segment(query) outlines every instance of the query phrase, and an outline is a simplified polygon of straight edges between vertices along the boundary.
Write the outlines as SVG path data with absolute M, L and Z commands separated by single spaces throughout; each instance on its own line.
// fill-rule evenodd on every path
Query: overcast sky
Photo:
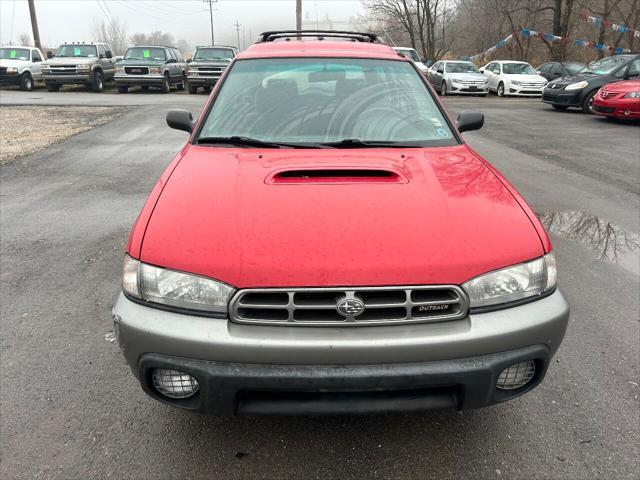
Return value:
M 210 44 L 210 30 L 208 6 L 201 0 L 35 0 L 41 39 L 44 46 L 53 47 L 64 41 L 93 41 L 92 28 L 94 19 L 100 20 L 108 14 L 126 23 L 128 34 L 160 30 L 172 33 L 175 39 L 185 39 L 192 45 Z M 237 19 L 242 25 L 240 32 L 241 40 L 243 27 L 246 41 L 253 41 L 260 31 L 276 28 L 295 28 L 295 0 L 218 0 L 214 7 L 214 31 L 216 43 L 236 45 L 236 31 L 233 26 Z M 315 26 L 316 14 L 321 24 L 327 15 L 335 22 L 334 29 L 349 27 L 348 20 L 363 13 L 361 0 L 303 0 L 303 20 L 306 28 Z M 15 43 L 22 33 L 31 33 L 27 0 L 0 0 L 0 40 L 2 44 Z

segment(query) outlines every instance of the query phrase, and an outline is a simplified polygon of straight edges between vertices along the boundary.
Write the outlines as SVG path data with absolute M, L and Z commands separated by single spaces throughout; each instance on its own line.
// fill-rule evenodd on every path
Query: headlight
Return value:
M 470 299 L 470 308 L 492 306 L 538 296 L 555 288 L 557 275 L 555 258 L 552 252 L 545 256 L 529 262 L 516 265 L 482 275 L 464 283 L 463 287 Z
M 6 70 L 7 73 L 17 73 L 18 71 L 18 69 L 13 67 L 8 67 Z
M 579 82 L 570 84 L 566 86 L 565 90 L 577 90 L 582 89 L 588 86 L 588 82 L 586 81 L 581 81 Z
M 198 71 L 197 69 L 192 69 L 188 68 L 187 70 L 187 74 L 190 75 L 197 75 Z
M 521 82 L 512 80 L 511 83 L 512 85 L 521 86 L 522 83 Z
M 623 98 L 640 98 L 640 91 L 633 91 L 624 95 Z
M 161 68 L 159 67 L 150 67 L 149 69 L 149 73 L 152 74 L 161 74 Z
M 129 295 L 151 303 L 155 303 L 185 309 L 216 313 L 227 313 L 227 303 L 236 290 L 226 284 L 203 277 L 148 265 L 140 262 L 126 255 L 124 260 L 122 289 Z
M 124 67 L 120 66 L 116 66 L 115 69 L 115 73 L 120 74 L 124 74 L 125 72 Z

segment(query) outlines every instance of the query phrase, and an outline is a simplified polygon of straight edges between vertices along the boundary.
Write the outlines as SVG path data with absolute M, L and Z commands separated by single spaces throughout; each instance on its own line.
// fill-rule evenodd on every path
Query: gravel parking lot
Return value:
M 0 106 L 0 163 L 4 163 L 19 157 L 34 153 L 74 135 L 91 129 L 114 119 L 123 114 L 126 109 L 122 107 L 70 107 L 26 106 Z
M 522 398 L 482 410 L 365 417 L 219 418 L 192 415 L 160 404 L 145 396 L 124 363 L 112 336 L 110 310 L 119 289 L 122 250 L 128 231 L 156 179 L 185 140 L 185 134 L 165 127 L 164 114 L 168 108 L 183 107 L 197 114 L 207 96 L 146 94 L 102 95 L 80 92 L 1 92 L 1 111 L 16 103 L 103 105 L 131 105 L 117 119 L 1 166 L 1 214 L 0 305 L 2 397 L 1 413 L 2 478 L 264 478 L 533 479 L 638 479 L 640 431 L 638 374 L 640 353 L 638 256 L 640 153 L 640 128 L 571 112 L 558 113 L 534 99 L 445 98 L 450 111 L 479 110 L 486 114 L 485 129 L 464 135 L 471 145 L 506 174 L 551 229 L 560 269 L 560 285 L 572 305 L 572 316 L 567 336 L 542 386 Z

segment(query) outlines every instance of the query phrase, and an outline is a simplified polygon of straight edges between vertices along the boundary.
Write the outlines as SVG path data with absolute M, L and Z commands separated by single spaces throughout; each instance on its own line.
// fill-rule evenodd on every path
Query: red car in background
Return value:
M 603 86 L 594 97 L 593 108 L 593 113 L 611 118 L 630 119 L 640 120 L 640 80 L 634 79 L 635 80 L 622 81 L 608 84 Z

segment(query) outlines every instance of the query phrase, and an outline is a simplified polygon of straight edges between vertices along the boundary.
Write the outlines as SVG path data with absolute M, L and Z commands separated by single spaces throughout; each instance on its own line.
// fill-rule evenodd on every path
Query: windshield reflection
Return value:
M 588 247 L 596 253 L 599 259 L 617 264 L 636 274 L 640 273 L 640 236 L 623 230 L 616 226 L 596 216 L 576 211 L 564 211 L 539 214 L 539 219 L 548 231 L 571 240 L 576 240 Z

